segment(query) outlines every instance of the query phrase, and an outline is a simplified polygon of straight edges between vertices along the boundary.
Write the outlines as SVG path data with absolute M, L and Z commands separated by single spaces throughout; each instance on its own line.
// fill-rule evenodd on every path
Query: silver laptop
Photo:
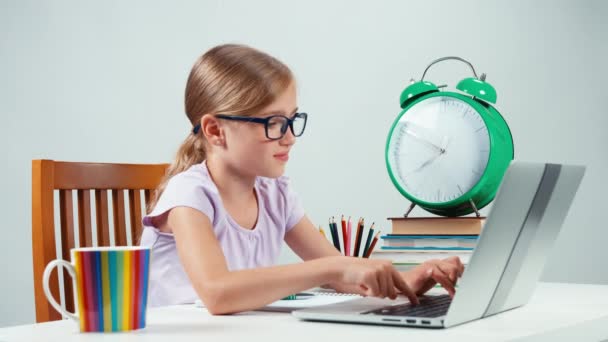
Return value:
M 330 305 L 293 311 L 292 315 L 305 320 L 360 323 L 435 328 L 445 328 L 490 316 L 526 304 L 533 292 L 543 269 L 547 255 L 556 239 L 584 173 L 586 167 L 513 161 L 509 167 L 504 177 L 477 244 L 459 284 L 453 300 L 448 295 L 420 296 L 421 305 L 411 306 L 405 297 L 401 296 L 396 300 L 367 297 Z

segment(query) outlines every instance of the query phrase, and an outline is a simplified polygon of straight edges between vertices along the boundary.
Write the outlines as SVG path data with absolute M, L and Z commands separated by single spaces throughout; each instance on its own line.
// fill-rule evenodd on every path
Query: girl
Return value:
M 151 306 L 191 303 L 200 297 L 211 314 L 225 314 L 255 309 L 294 293 L 318 286 L 328 286 L 338 291 L 394 299 L 401 292 L 414 303 L 418 302 L 416 295 L 424 293 L 438 282 L 453 296 L 454 285 L 463 272 L 463 266 L 458 258 L 429 261 L 406 273 L 398 273 L 389 260 L 373 260 L 343 256 L 325 239 L 321 236 L 307 216 L 283 173 L 296 138 L 304 133 L 308 116 L 298 111 L 294 78 L 288 67 L 269 55 L 249 47 L 238 45 L 222 45 L 211 49 L 198 59 L 191 71 L 186 86 L 185 109 L 193 128 L 178 151 L 177 156 L 157 190 L 149 207 L 154 209 L 145 217 L 141 245 L 151 246 L 153 254 L 150 267 L 149 302 Z M 283 241 L 305 262 L 295 264 L 275 266 Z

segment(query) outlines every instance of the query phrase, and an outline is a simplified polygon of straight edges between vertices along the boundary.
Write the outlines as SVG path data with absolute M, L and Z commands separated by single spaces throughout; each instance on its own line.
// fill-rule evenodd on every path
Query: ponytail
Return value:
M 206 157 L 204 142 L 204 138 L 202 136 L 202 132 L 198 134 L 190 133 L 178 149 L 174 160 L 168 168 L 159 185 L 155 191 L 152 199 L 148 205 L 147 210 L 148 215 L 153 210 L 167 185 L 170 179 L 175 175 L 186 170 L 192 166 L 200 163 L 204 161 Z

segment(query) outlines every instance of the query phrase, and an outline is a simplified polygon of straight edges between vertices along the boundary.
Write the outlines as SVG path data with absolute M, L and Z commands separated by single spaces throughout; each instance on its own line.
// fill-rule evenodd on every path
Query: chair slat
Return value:
M 53 161 L 45 160 L 32 160 L 32 242 L 34 285 L 34 291 L 36 306 L 36 322 L 42 322 L 61 319 L 61 315 L 53 308 L 46 298 L 42 285 L 42 276 L 47 263 L 56 258 L 55 232 L 54 215 L 54 199 L 53 190 L 54 166 Z M 59 288 L 58 277 L 51 276 L 49 283 L 50 291 L 55 298 L 59 298 Z
M 131 234 L 133 245 L 139 245 L 139 238 L 142 227 L 142 223 L 141 202 L 141 196 L 139 190 L 129 190 L 128 193 L 129 197 L 129 201 L 131 229 Z
M 149 204 L 150 204 L 151 196 L 151 190 L 149 189 L 145 189 L 144 191 L 145 205 L 146 211 L 150 211 Z
M 127 246 L 126 226 L 125 221 L 125 214 L 124 191 L 122 190 L 112 190 L 112 199 L 114 223 L 114 234 L 117 246 Z
M 111 246 L 108 217 L 108 199 L 107 190 L 96 190 L 95 193 L 96 222 L 97 226 L 97 240 L 99 246 Z
M 91 221 L 90 190 L 77 190 L 78 210 L 78 228 L 79 234 L 80 246 L 93 246 Z
M 120 164 L 98 163 L 83 163 L 55 162 L 54 185 L 55 189 L 152 189 L 157 187 L 159 181 L 165 173 L 167 166 L 166 164 Z
M 70 249 L 75 247 L 73 205 L 73 198 L 71 190 L 59 190 L 59 210 L 60 218 L 61 244 L 62 260 L 71 261 Z M 67 270 L 63 270 L 65 307 L 69 311 L 74 313 L 73 282 Z

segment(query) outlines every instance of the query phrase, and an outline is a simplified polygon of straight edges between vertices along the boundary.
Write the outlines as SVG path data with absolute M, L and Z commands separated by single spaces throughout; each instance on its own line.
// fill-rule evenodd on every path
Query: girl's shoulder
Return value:
M 204 212 L 212 219 L 213 209 L 217 207 L 217 203 L 221 202 L 218 189 L 212 180 L 204 164 L 196 164 L 185 170 L 172 176 L 160 196 L 157 205 L 154 210 L 154 212 L 160 213 L 177 206 L 186 206 L 194 208 Z
M 179 189 L 179 190 L 188 192 L 191 191 L 199 192 L 203 189 L 205 193 L 217 193 L 217 189 L 210 176 L 204 163 L 196 164 L 170 178 L 167 184 L 167 188 Z
M 188 207 L 196 209 L 208 216 L 212 223 L 214 222 L 215 212 L 220 201 L 217 188 L 211 179 L 204 165 L 197 164 L 171 177 L 159 198 L 154 208 L 144 219 L 144 224 L 153 225 L 154 218 L 166 213 L 173 208 L 180 206 Z

